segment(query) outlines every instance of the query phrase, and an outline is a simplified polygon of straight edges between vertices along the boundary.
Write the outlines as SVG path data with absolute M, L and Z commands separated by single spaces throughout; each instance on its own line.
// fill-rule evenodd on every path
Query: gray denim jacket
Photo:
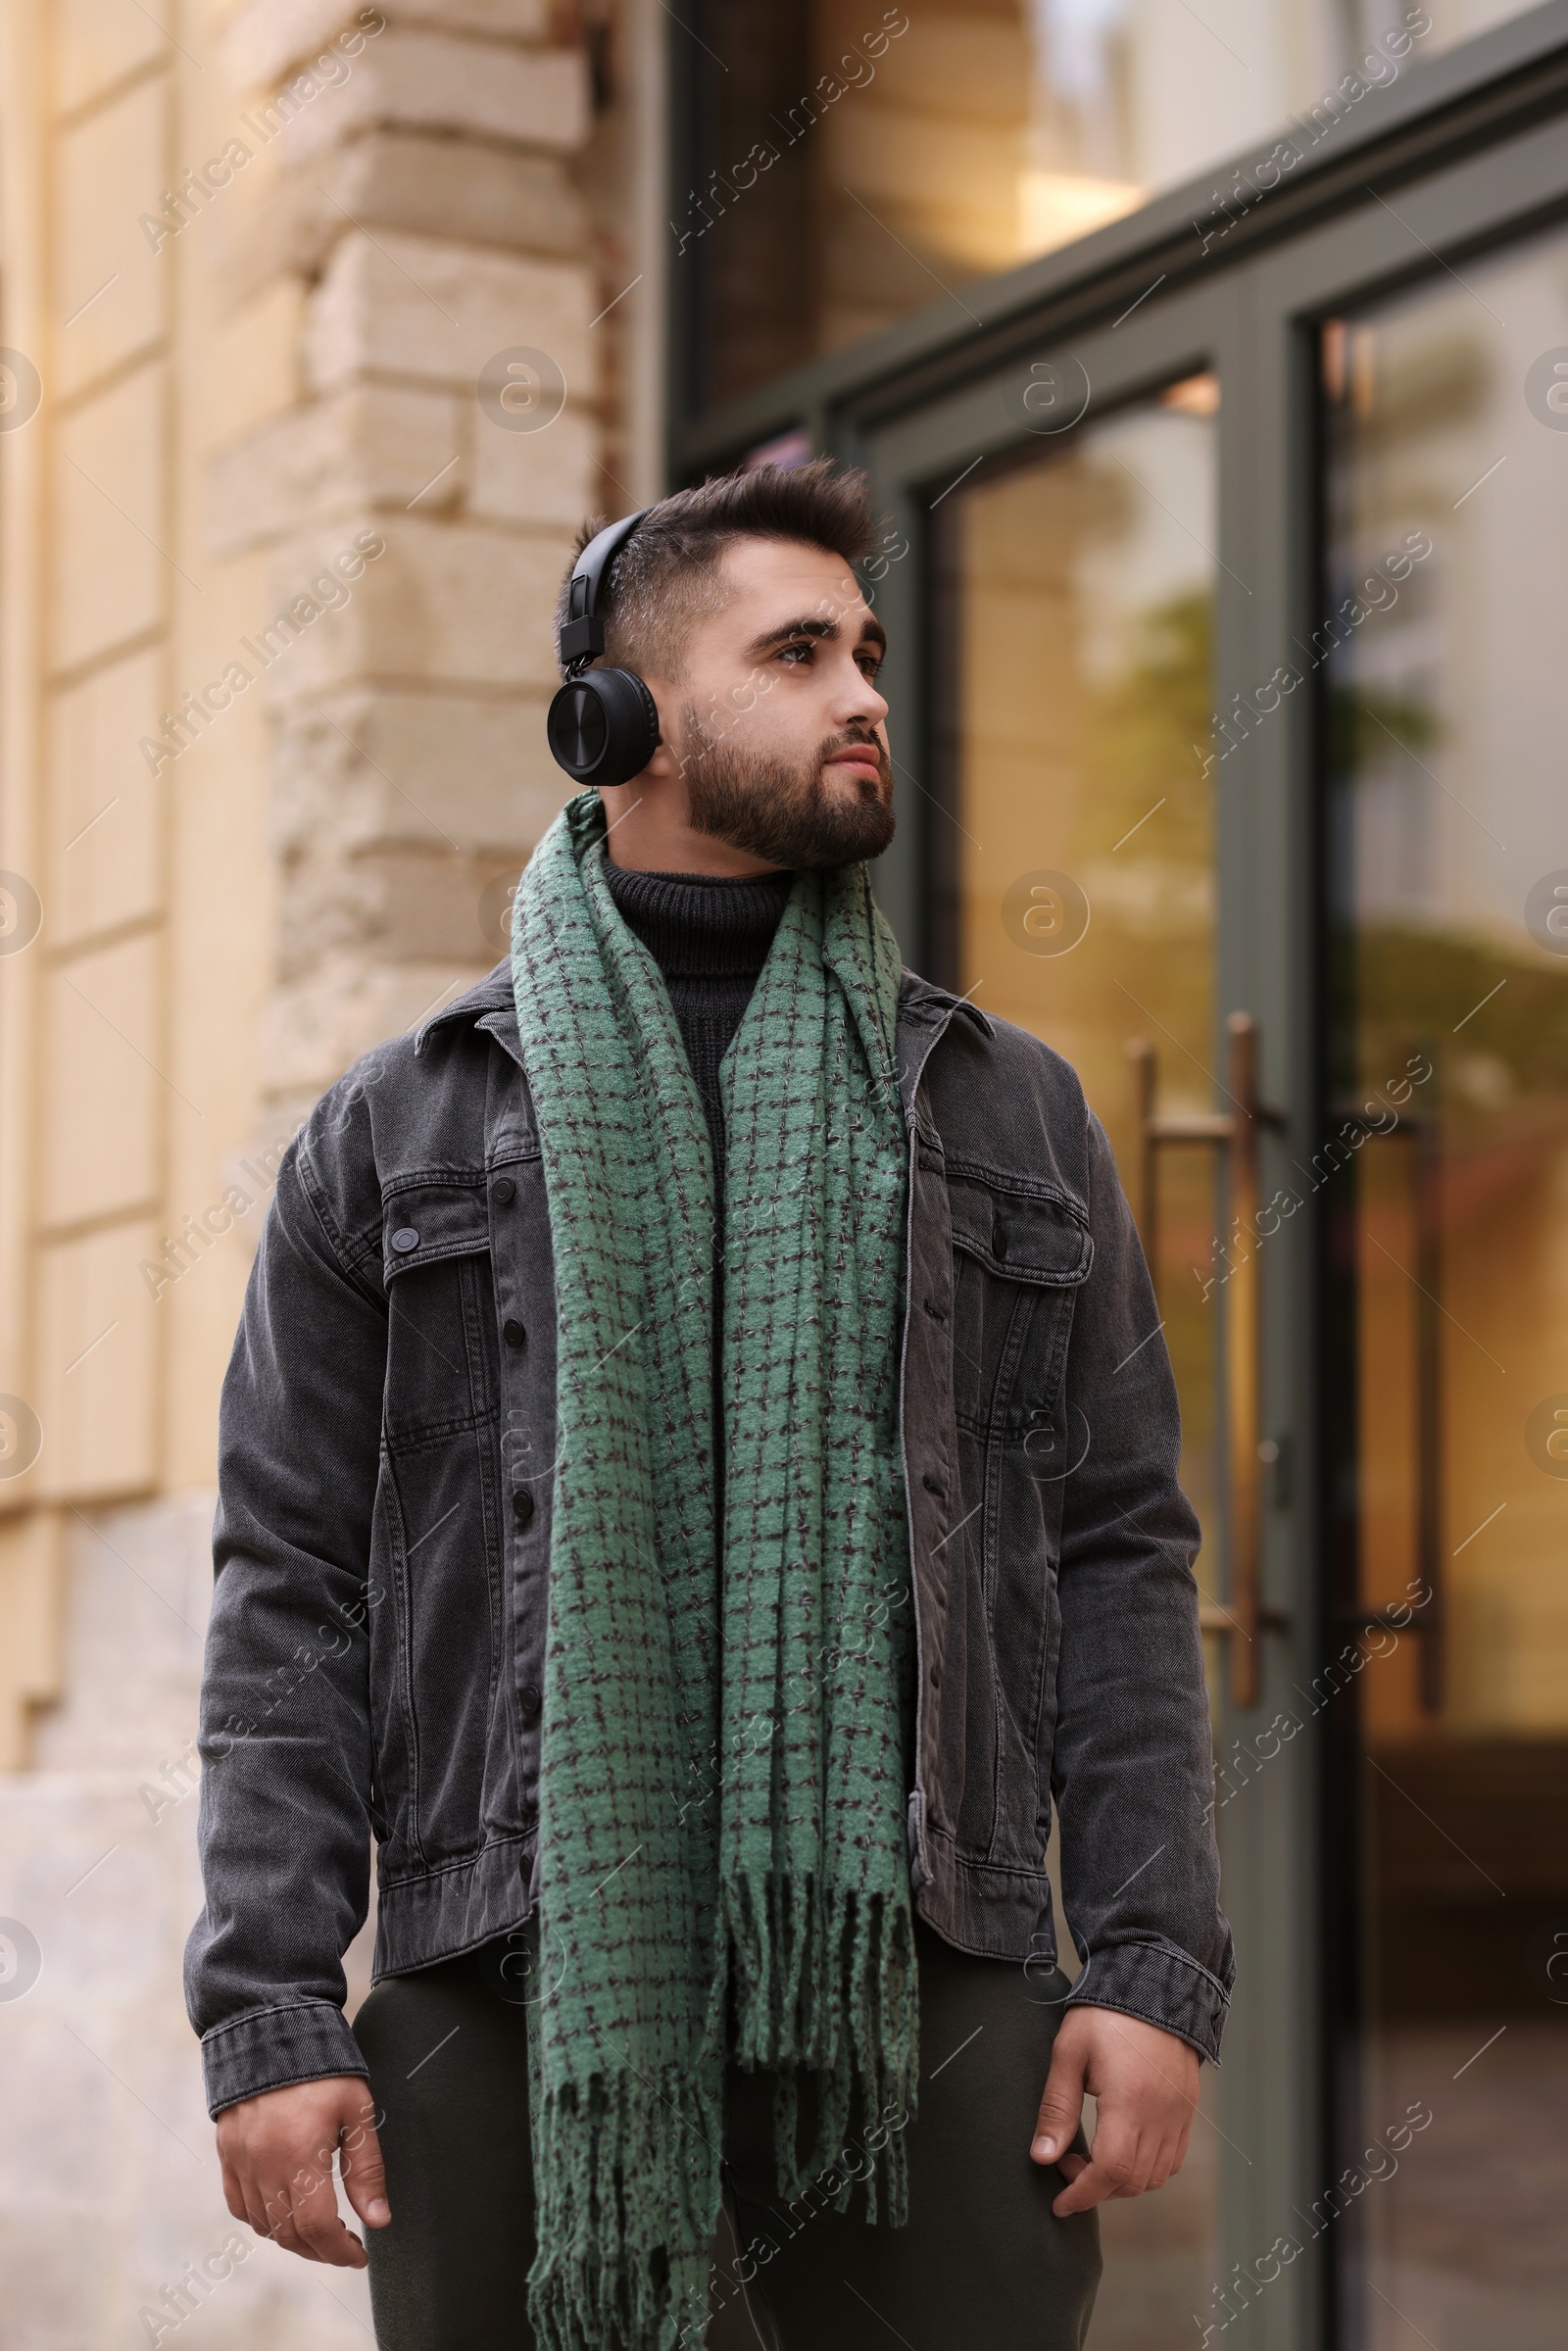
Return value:
M 554 1290 L 546 1189 L 506 963 L 417 1032 L 376 1049 L 324 1097 L 282 1161 L 222 1394 L 215 1594 L 202 1690 L 200 1841 L 207 1903 L 186 1949 L 188 2012 L 202 2039 L 210 2110 L 295 2081 L 366 2069 L 344 2015 L 343 1953 L 367 1917 L 372 1837 L 377 1857 L 376 1977 L 458 1954 L 522 1924 L 532 1901 L 554 1445 Z M 1192 1563 L 1200 1531 L 1177 1483 L 1178 1403 L 1146 1267 L 1108 1147 L 1067 1063 L 1032 1036 L 905 973 L 897 1036 L 911 1155 L 902 1416 L 920 1680 L 908 1851 L 918 1912 L 958 1948 L 1047 1970 L 1055 1953 L 1046 1849 L 1056 1798 L 1066 1917 L 1087 1964 L 1072 1996 L 1143 2017 L 1215 2057 L 1234 1970 L 1211 1825 L 1212 1759 Z

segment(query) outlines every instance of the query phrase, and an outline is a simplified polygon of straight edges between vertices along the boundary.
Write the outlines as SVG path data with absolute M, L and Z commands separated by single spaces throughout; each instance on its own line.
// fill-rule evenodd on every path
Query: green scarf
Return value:
M 604 808 L 591 790 L 573 799 L 537 848 L 516 892 L 512 957 L 522 1055 L 537 1115 L 551 1221 L 558 1320 L 558 1439 L 542 1732 L 538 1957 L 545 1993 L 528 2014 L 538 2243 L 529 2307 L 542 2351 L 655 2351 L 703 2338 L 709 2243 L 717 2219 L 724 2061 L 780 2069 L 775 2122 L 781 2194 L 827 2171 L 846 2209 L 851 2121 L 874 2147 L 867 2217 L 906 2218 L 904 2140 L 886 2117 L 912 2112 L 917 2077 L 917 1997 L 904 1814 L 912 1713 L 912 1637 L 898 1399 L 907 1147 L 894 1061 L 899 951 L 859 866 L 799 876 L 721 1077 L 727 1143 L 721 1398 L 725 1468 L 722 1542 L 714 1525 L 712 1340 L 713 1167 L 701 1102 L 658 965 L 620 918 L 604 877 Z M 808 2151 L 800 2152 L 796 2074 L 807 2091 Z

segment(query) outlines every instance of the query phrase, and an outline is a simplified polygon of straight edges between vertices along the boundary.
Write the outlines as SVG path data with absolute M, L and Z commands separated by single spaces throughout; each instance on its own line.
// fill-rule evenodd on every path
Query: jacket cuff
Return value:
M 1216 2065 L 1229 2002 L 1228 1988 L 1198 1961 L 1168 1945 L 1123 1941 L 1094 1952 L 1075 1982 L 1066 2005 L 1096 2005 L 1135 2016 L 1180 2037 Z
M 202 2039 L 203 2066 L 210 2116 L 242 2099 L 296 2082 L 333 2076 L 368 2075 L 367 2064 L 341 2009 L 326 2001 L 288 2002 L 254 2010 L 209 2030 Z

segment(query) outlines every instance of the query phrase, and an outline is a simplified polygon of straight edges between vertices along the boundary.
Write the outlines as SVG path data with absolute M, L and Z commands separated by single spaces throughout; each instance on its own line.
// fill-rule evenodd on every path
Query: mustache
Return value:
M 875 758 L 880 777 L 884 784 L 891 784 L 891 764 L 888 750 L 874 733 L 852 728 L 825 739 L 819 747 L 817 758 L 818 771 L 839 753 L 852 749 L 868 751 Z

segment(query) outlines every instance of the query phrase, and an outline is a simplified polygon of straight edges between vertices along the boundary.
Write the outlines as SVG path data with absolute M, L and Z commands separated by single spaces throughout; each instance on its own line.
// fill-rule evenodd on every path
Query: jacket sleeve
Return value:
M 1181 1427 L 1174 1379 L 1144 1256 L 1103 1130 L 1090 1118 L 1092 1263 L 1075 1307 L 1065 1380 L 1072 1443 L 1087 1449 L 1064 1487 L 1059 1580 L 1061 1629 L 1054 1783 L 1059 1816 L 1064 1909 L 1085 1965 L 1070 2000 L 1126 2011 L 1178 2035 L 1216 2060 L 1234 1970 L 1231 1934 L 1219 1907 L 1218 1859 L 1212 1825 L 1213 1762 L 1194 1571 L 1200 1529 L 1177 1480 Z
M 348 1081 L 326 1098 L 281 1162 L 220 1399 L 214 1593 L 201 1691 L 199 1842 L 206 1904 L 186 1946 L 187 2010 L 201 2040 L 210 2112 L 287 2082 L 367 2070 L 344 2015 L 343 1955 L 367 1916 L 370 1866 L 372 1750 L 368 1689 L 368 1613 L 379 1597 L 368 1579 L 386 1346 L 386 1312 L 380 1279 L 378 1200 L 363 1089 Z

